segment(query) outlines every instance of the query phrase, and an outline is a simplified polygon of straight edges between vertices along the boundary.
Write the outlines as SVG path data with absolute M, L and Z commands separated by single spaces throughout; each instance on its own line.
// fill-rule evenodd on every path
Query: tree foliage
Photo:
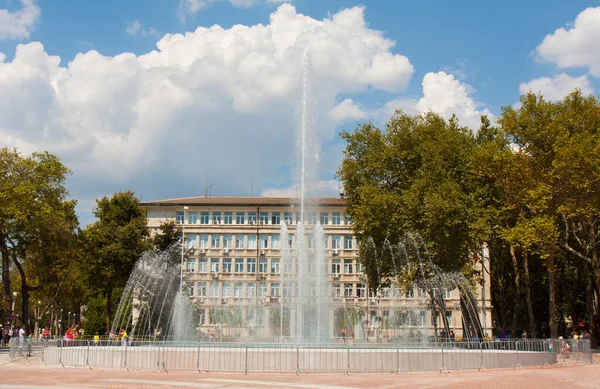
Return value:
M 86 228 L 83 232 L 83 241 L 85 253 L 85 261 L 82 265 L 85 272 L 88 285 L 92 291 L 100 292 L 107 299 L 107 314 L 109 321 L 112 317 L 113 292 L 125 286 L 135 263 L 144 251 L 150 248 L 149 233 L 146 224 L 145 212 L 132 191 L 116 192 L 110 197 L 104 197 L 98 200 L 94 212 L 98 220 Z
M 342 163 L 338 175 L 344 185 L 344 199 L 364 253 L 370 249 L 364 245 L 371 238 L 379 247 L 387 239 L 394 246 L 403 234 L 408 231 L 419 233 L 428 244 L 428 250 L 435 264 L 445 270 L 463 270 L 470 259 L 470 255 L 481 243 L 487 232 L 487 224 L 483 220 L 487 214 L 478 189 L 470 178 L 476 139 L 471 130 L 460 126 L 454 117 L 448 122 L 435 113 L 413 116 L 398 112 L 387 122 L 384 132 L 370 123 L 361 124 L 354 132 L 342 132 L 342 137 L 347 143 Z M 370 255 L 363 255 L 363 264 L 371 286 L 376 287 L 380 281 L 393 274 L 392 264 L 382 261 L 377 265 L 369 262 Z
M 87 308 L 85 313 L 84 332 L 87 336 L 94 336 L 95 334 L 104 335 L 107 331 L 106 301 L 106 300 L 101 294 L 88 299 Z
M 25 157 L 15 150 L 3 148 L 0 151 L 0 252 L 2 256 L 2 276 L 5 313 L 9 314 L 13 296 L 11 288 L 10 269 L 18 271 L 20 281 L 21 315 L 23 321 L 31 330 L 32 326 L 29 316 L 29 296 L 31 292 L 37 291 L 50 298 L 58 293 L 71 269 L 75 253 L 76 234 L 78 225 L 75 209 L 76 201 L 67 199 L 68 193 L 64 185 L 66 179 L 70 172 L 57 157 L 49 153 L 35 153 Z

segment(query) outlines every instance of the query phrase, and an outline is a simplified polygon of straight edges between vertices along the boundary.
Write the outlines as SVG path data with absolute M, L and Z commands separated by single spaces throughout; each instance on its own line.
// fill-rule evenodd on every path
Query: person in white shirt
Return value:
M 24 326 L 21 326 L 19 330 L 18 329 L 19 345 L 19 351 L 22 353 L 25 343 L 25 331 Z

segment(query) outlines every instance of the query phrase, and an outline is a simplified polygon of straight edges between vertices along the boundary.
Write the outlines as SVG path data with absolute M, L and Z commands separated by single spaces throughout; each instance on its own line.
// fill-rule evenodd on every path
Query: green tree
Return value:
M 94 336 L 95 334 L 104 335 L 107 330 L 106 301 L 106 300 L 102 295 L 98 295 L 88 300 L 87 309 L 85 313 L 84 332 L 87 336 Z
M 176 244 L 180 244 L 181 239 L 182 235 L 182 231 L 181 227 L 177 226 L 174 221 L 168 221 L 160 224 L 159 230 L 153 238 L 153 244 L 156 249 L 160 251 L 163 251 Z
M 476 139 L 471 130 L 458 125 L 456 118 L 446 121 L 437 114 L 431 113 L 415 116 L 397 112 L 387 123 L 384 132 L 370 123 L 361 124 L 354 132 L 343 132 L 342 137 L 347 143 L 342 163 L 338 175 L 344 185 L 344 198 L 360 242 L 361 259 L 371 287 L 376 287 L 394 274 L 393 265 L 390 261 L 380 261 L 373 263 L 368 246 L 369 237 L 379 248 L 387 238 L 393 246 L 405 232 L 416 232 L 426 240 L 429 253 L 434 263 L 444 270 L 472 271 L 471 254 L 480 250 L 481 244 L 489 232 L 484 203 L 470 178 Z
M 62 284 L 72 262 L 78 223 L 75 213 L 75 200 L 67 200 L 68 193 L 64 186 L 65 181 L 70 172 L 57 157 L 49 153 L 34 153 L 29 156 L 23 156 L 16 150 L 1 148 L 0 153 L 0 251 L 2 258 L 2 276 L 5 314 L 9 312 L 12 301 L 10 274 L 11 266 L 17 270 L 20 279 L 21 315 L 23 322 L 31 329 L 29 301 L 31 292 L 38 291 L 47 295 L 53 295 L 57 291 L 47 290 L 50 283 Z
M 106 310 L 108 321 L 112 320 L 113 308 L 113 300 L 115 291 L 124 287 L 129 277 L 135 263 L 142 253 L 151 247 L 144 209 L 140 205 L 139 199 L 130 191 L 116 193 L 109 197 L 98 199 L 94 213 L 98 220 L 86 228 L 83 232 L 83 237 L 85 248 L 85 260 L 82 264 L 86 275 L 86 279 L 92 293 L 99 292 L 105 297 L 107 306 Z

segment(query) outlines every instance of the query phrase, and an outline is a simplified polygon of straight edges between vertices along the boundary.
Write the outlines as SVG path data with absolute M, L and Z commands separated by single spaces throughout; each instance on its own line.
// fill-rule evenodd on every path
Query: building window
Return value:
M 256 235 L 248 235 L 248 249 L 256 249 Z
M 248 221 L 250 225 L 250 222 L 254 222 L 252 224 L 256 223 L 256 212 L 248 212 Z
M 209 212 L 201 212 L 200 220 L 200 224 L 209 224 Z
M 219 235 L 211 235 L 211 247 L 214 249 L 219 249 L 220 247 L 221 236 Z
M 316 297 L 317 293 L 316 292 L 316 283 L 314 282 L 310 282 L 308 286 L 308 290 L 310 298 L 311 297 Z
M 231 297 L 231 282 L 223 282 L 222 287 L 222 297 Z
M 224 215 L 224 224 L 229 224 L 229 225 L 233 224 L 233 212 L 225 212 Z
M 196 243 L 197 235 L 195 234 L 191 234 L 187 236 L 187 247 L 190 248 L 196 248 Z
M 236 244 L 236 249 L 242 249 L 245 247 L 244 242 L 244 235 L 237 235 L 235 236 Z
M 285 283 L 283 287 L 283 296 L 286 297 L 292 297 L 293 289 L 292 285 L 289 283 Z
M 364 284 L 358 284 L 357 289 L 357 297 L 360 298 L 365 298 L 366 296 L 366 288 Z
M 275 225 L 279 225 L 281 222 L 280 216 L 280 212 L 272 212 L 271 215 L 271 224 Z
M 234 285 L 234 297 L 243 297 L 243 283 L 241 282 L 236 282 Z
M 206 282 L 203 281 L 198 283 L 198 296 L 201 297 L 205 297 L 207 293 L 207 289 Z
M 352 225 L 352 221 L 350 216 L 351 215 L 347 214 L 344 216 L 345 220 L 345 224 L 348 225 Z
M 316 212 L 309 212 L 308 215 L 308 224 L 312 224 L 312 225 L 316 224 L 317 219 Z
M 213 212 L 212 214 L 212 218 L 213 224 L 220 224 L 221 218 L 221 212 Z
M 329 236 L 325 235 L 323 238 L 324 248 L 327 249 L 329 248 Z
M 210 282 L 210 297 L 219 297 L 219 284 L 217 281 L 214 281 Z
M 276 250 L 280 249 L 280 235 L 272 235 L 271 238 L 271 247 Z
M 332 297 L 337 298 L 341 297 L 341 287 L 339 283 L 334 283 L 332 286 Z
M 332 215 L 332 224 L 335 225 L 340 225 L 341 223 L 341 213 L 339 212 L 333 212 Z
M 352 236 L 344 236 L 344 249 L 347 250 L 351 250 L 353 249 L 353 245 Z
M 353 284 L 351 283 L 345 283 L 344 286 L 344 297 L 347 298 L 351 298 L 353 295 Z
M 315 235 L 308 237 L 308 248 L 310 249 L 314 249 L 315 245 Z
M 252 258 L 248 258 L 247 261 L 247 273 L 256 273 L 256 259 Z
M 405 297 L 408 298 L 414 298 L 415 296 L 414 289 L 413 287 L 409 287 L 406 291 L 405 293 Z
M 351 260 L 344 260 L 344 274 L 352 274 L 353 272 L 353 261 Z
M 267 295 L 267 284 L 266 282 L 264 283 L 259 283 L 258 296 L 261 297 L 266 297 Z
M 340 261 L 339 259 L 336 259 L 332 260 L 332 274 L 340 274 L 341 272 L 341 266 Z
M 286 262 L 288 263 L 284 263 L 283 268 L 284 273 L 287 274 L 291 274 L 293 270 L 293 264 L 290 262 Z
M 260 220 L 262 223 L 263 224 L 268 224 L 269 218 L 269 213 L 267 212 L 260 212 Z
M 189 212 L 188 215 L 188 224 L 197 224 L 197 212 Z
M 296 212 L 296 223 L 299 223 L 301 221 L 300 212 Z M 302 220 L 303 223 L 306 221 Z
M 259 261 L 259 273 L 267 273 L 268 271 L 268 259 L 264 258 L 261 258 Z
M 245 222 L 245 212 L 236 212 L 236 223 L 239 224 L 244 224 Z
M 333 235 L 332 238 L 332 249 L 337 249 L 337 250 L 341 249 L 341 237 L 336 235 Z
M 224 258 L 223 261 L 223 272 L 226 273 L 231 273 L 232 262 L 231 258 Z
M 211 273 L 218 273 L 219 271 L 219 265 L 220 259 L 218 258 L 212 258 L 210 262 L 210 269 Z
M 358 261 L 357 259 L 356 264 L 356 273 L 358 274 L 362 273 L 362 267 L 359 259 Z
M 184 212 L 182 211 L 177 211 L 176 214 L 176 223 L 179 224 L 183 224 L 184 220 Z
M 284 212 L 284 221 L 288 223 L 288 224 L 292 224 L 293 220 L 292 221 L 293 217 L 291 212 Z
M 321 212 L 320 215 L 320 224 L 323 225 L 327 225 L 329 222 L 329 217 L 327 212 Z
M 255 297 L 256 294 L 255 289 L 255 283 L 249 283 L 247 284 L 246 293 L 247 291 L 246 296 L 249 297 Z
M 262 233 L 259 237 L 259 248 L 262 249 L 268 249 L 268 235 L 262 235 Z
M 201 249 L 205 249 L 209 248 L 209 238 L 208 234 L 201 234 L 200 237 L 200 247 Z
M 198 312 L 198 325 L 204 325 L 206 322 L 206 310 L 204 309 L 199 309 Z
M 280 284 L 278 283 L 271 283 L 271 296 L 278 297 L 280 296 Z
M 232 247 L 232 239 L 233 239 L 232 235 L 224 235 L 223 240 L 223 248 L 226 249 L 231 249 Z
M 242 258 L 236 258 L 235 261 L 235 273 L 243 273 L 244 263 L 244 259 Z
M 208 271 L 208 260 L 205 258 L 201 258 L 200 257 L 199 262 L 198 272 L 203 273 L 207 273 Z
M 289 234 L 288 237 L 288 245 L 291 250 L 293 247 L 293 238 L 294 238 L 293 234 Z
M 271 273 L 275 274 L 279 273 L 280 269 L 280 260 L 278 259 L 272 259 L 271 262 Z
M 193 258 L 187 258 L 186 265 L 186 272 L 194 272 L 195 270 L 195 259 Z

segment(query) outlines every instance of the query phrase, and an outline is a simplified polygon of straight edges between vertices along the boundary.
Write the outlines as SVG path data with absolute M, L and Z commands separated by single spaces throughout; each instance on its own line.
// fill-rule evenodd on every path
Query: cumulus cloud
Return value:
M 229 2 L 233 6 L 239 8 L 247 8 L 263 2 L 269 4 L 279 4 L 291 2 L 287 0 L 180 0 L 177 12 L 181 22 L 185 22 L 188 16 L 192 16 L 202 10 L 209 7 L 213 4 L 219 2 Z
M 558 29 L 552 34 L 547 35 L 542 42 L 536 49 L 536 53 L 539 60 L 556 64 L 560 69 L 581 67 L 588 68 L 590 73 L 596 77 L 600 77 L 600 7 L 588 8 L 579 13 L 574 23 Z
M 366 25 L 363 7 L 344 9 L 329 18 L 319 20 L 297 13 L 292 5 L 284 4 L 271 14 L 269 23 L 250 26 L 237 25 L 227 29 L 218 26 L 202 27 L 184 34 L 167 34 L 157 44 L 157 49 L 138 56 L 129 52 L 107 57 L 95 51 L 80 53 L 67 63 L 52 55 L 38 42 L 18 45 L 13 59 L 7 62 L 3 55 L 0 63 L 0 139 L 24 152 L 46 149 L 60 156 L 73 171 L 73 194 L 81 196 L 84 187 L 90 197 L 109 188 L 128 187 L 154 198 L 202 193 L 204 174 L 216 185 L 215 195 L 245 193 L 252 173 L 256 189 L 277 181 L 279 186 L 290 185 L 289 173 L 281 168 L 294 166 L 298 103 L 301 91 L 301 64 L 304 47 L 311 46 L 314 83 L 316 142 L 334 138 L 336 123 L 328 114 L 346 94 L 392 86 L 396 89 L 408 83 L 414 71 L 407 58 L 391 51 L 395 43 Z M 331 172 L 336 168 L 337 161 L 320 169 Z
M 147 28 L 142 28 L 142 24 L 137 20 L 134 20 L 129 24 L 125 31 L 128 34 L 133 36 L 137 36 L 138 34 L 145 37 L 150 36 L 159 37 L 159 33 L 152 27 Z
M 441 71 L 436 73 L 430 72 L 425 75 L 422 82 L 423 90 L 423 97 L 417 102 L 416 107 L 419 112 L 429 111 L 433 111 L 448 119 L 454 114 L 459 118 L 460 123 L 474 129 L 479 127 L 481 115 L 493 116 L 488 109 L 480 109 L 481 104 L 475 101 L 469 94 L 474 89 L 467 84 L 462 83 L 451 74 Z
M 591 94 L 595 92 L 586 74 L 579 77 L 573 77 L 561 72 L 558 76 L 552 78 L 548 77 L 541 77 L 519 85 L 519 90 L 521 94 L 525 94 L 531 91 L 535 93 L 541 93 L 547 100 L 561 100 L 575 89 L 580 89 L 585 94 Z
M 0 39 L 25 39 L 29 38 L 30 34 L 34 27 L 36 22 L 39 17 L 41 12 L 34 0 L 20 0 L 22 8 L 15 12 L 10 12 L 6 9 L 0 9 Z
M 364 119 L 368 116 L 368 113 L 361 108 L 358 104 L 354 103 L 352 99 L 347 98 L 340 103 L 329 110 L 329 115 L 332 120 L 340 122 L 349 121 L 356 121 Z

